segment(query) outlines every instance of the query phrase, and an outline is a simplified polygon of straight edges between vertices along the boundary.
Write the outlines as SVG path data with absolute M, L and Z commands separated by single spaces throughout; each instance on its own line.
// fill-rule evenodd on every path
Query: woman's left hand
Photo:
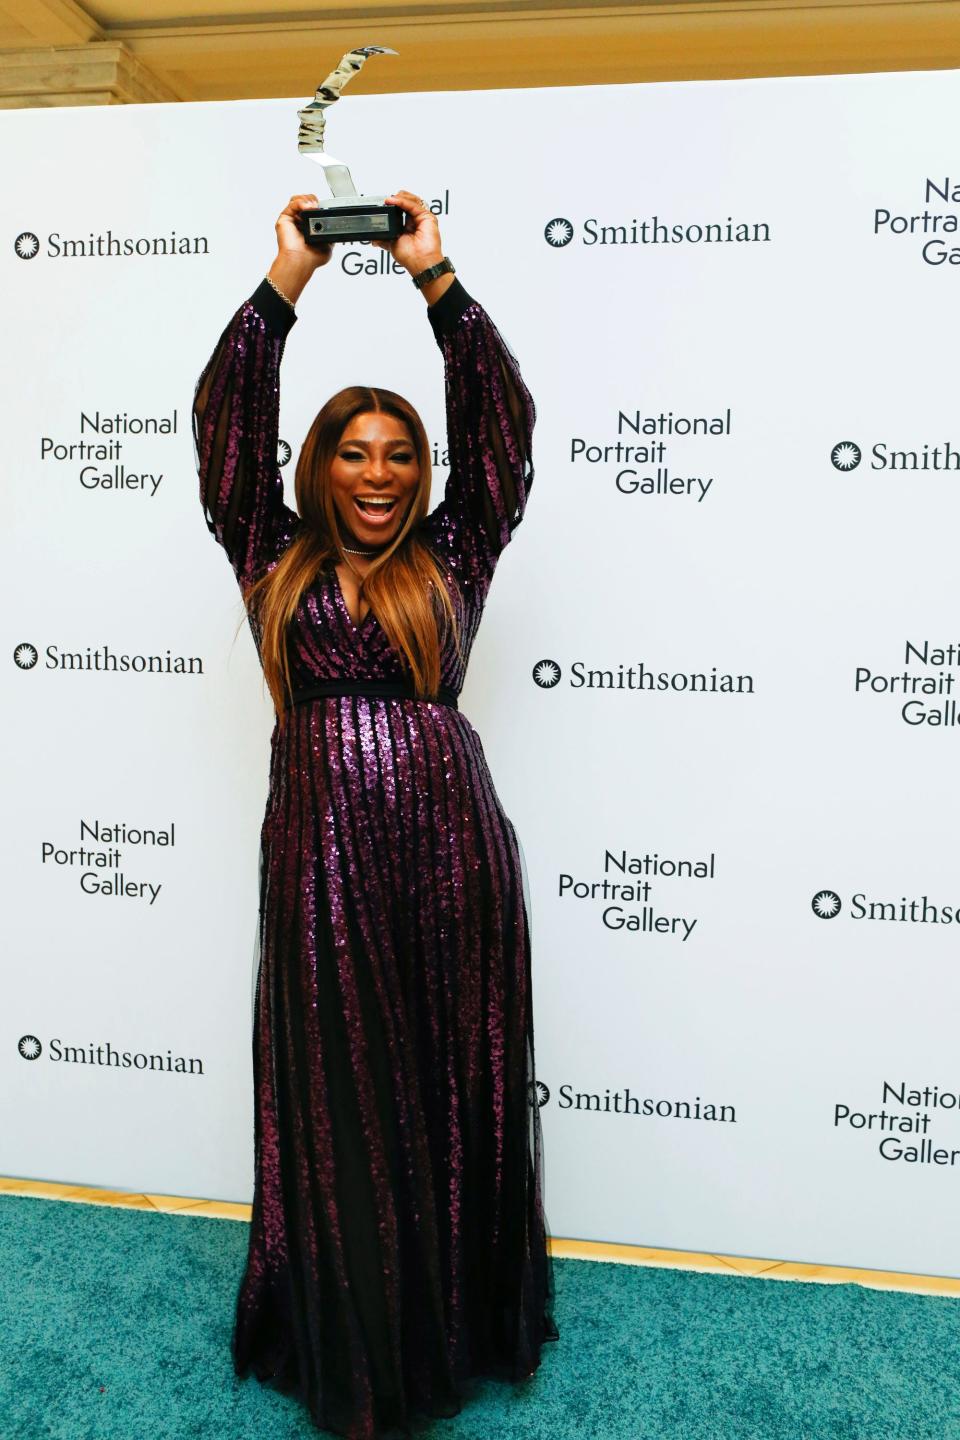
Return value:
M 402 190 L 386 197 L 387 203 L 395 204 L 406 212 L 405 232 L 390 241 L 372 241 L 379 248 L 389 250 L 394 260 L 413 276 L 443 259 L 443 251 L 437 218 L 426 206 L 421 198 L 406 190 Z

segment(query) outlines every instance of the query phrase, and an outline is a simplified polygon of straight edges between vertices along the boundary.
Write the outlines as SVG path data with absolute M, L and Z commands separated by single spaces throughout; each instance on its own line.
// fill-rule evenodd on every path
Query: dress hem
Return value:
M 516 1376 L 509 1364 L 482 1363 L 468 1370 L 455 1381 L 459 1388 L 445 1409 L 443 1401 L 410 1403 L 407 1424 L 395 1423 L 365 1428 L 348 1425 L 341 1426 L 317 1415 L 306 1392 L 299 1381 L 258 1363 L 253 1356 L 242 1362 L 233 1357 L 234 1374 L 242 1381 L 252 1377 L 264 1386 L 297 1400 L 305 1409 L 319 1431 L 336 1435 L 346 1440 L 410 1440 L 425 1421 L 456 1418 L 473 1399 L 473 1392 L 483 1380 L 494 1380 L 500 1383 L 521 1386 L 535 1378 L 542 1365 L 542 1347 L 559 1339 L 559 1332 L 551 1317 L 544 1320 L 544 1330 L 534 1369 Z

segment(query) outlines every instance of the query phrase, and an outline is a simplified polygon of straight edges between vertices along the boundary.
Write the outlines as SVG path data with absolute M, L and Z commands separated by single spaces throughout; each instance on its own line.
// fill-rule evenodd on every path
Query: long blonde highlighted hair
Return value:
M 457 595 L 456 581 L 415 532 L 428 512 L 431 483 L 430 448 L 422 421 L 412 405 L 394 392 L 376 387 L 351 386 L 332 396 L 317 414 L 301 449 L 295 476 L 296 506 L 305 525 L 274 566 L 243 593 L 247 614 L 257 620 L 260 630 L 259 650 L 264 676 L 282 729 L 285 722 L 286 699 L 292 690 L 286 631 L 305 592 L 327 560 L 344 561 L 343 544 L 330 478 L 330 467 L 345 428 L 356 415 L 373 412 L 387 413 L 407 427 L 420 468 L 420 481 L 397 535 L 372 562 L 359 587 L 392 646 L 401 656 L 418 697 L 430 699 L 439 689 L 442 644 L 450 633 L 459 649 L 459 628 L 451 590 Z

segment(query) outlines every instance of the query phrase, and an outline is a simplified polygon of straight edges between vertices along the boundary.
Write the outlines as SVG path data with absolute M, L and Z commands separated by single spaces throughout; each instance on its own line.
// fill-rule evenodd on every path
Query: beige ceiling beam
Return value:
M 69 105 L 73 106 L 177 101 L 185 97 L 167 83 L 157 78 L 125 45 L 112 41 L 100 41 L 72 47 L 53 47 L 0 51 L 0 109 Z
M 22 32 L 33 45 L 72 45 L 103 39 L 103 33 L 95 19 L 73 0 L 18 0 L 17 4 L 8 0 L 0 0 L 0 18 L 4 22 L 3 31 Z
M 361 40 L 393 46 L 401 57 L 369 66 L 355 83 L 355 93 L 726 78 L 960 67 L 960 0 L 875 0 L 867 4 L 840 0 L 715 0 L 711 3 L 604 5 L 551 3 L 434 5 L 386 2 L 365 7 L 362 18 L 345 18 L 342 10 L 279 22 L 267 19 L 145 26 L 124 24 L 123 40 L 155 73 L 199 99 L 301 95 L 313 90 L 332 59 Z
M 588 0 L 368 0 L 360 6 L 345 0 L 281 0 L 283 15 L 272 15 L 262 0 L 230 0 L 230 19 L 210 15 L 209 6 L 227 0 L 95 0 L 99 25 L 76 0 L 0 0 L 0 106 L 121 103 L 184 99 L 217 100 L 310 94 L 339 54 L 361 42 L 384 43 L 400 51 L 400 58 L 369 66 L 354 84 L 355 93 L 731 78 L 960 67 L 960 0 L 646 0 L 617 4 Z

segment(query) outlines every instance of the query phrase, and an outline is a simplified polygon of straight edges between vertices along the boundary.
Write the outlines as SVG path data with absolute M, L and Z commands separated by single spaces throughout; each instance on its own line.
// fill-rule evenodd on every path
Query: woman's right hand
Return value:
M 299 225 L 300 212 L 318 207 L 318 200 L 315 194 L 293 195 L 278 217 L 275 226 L 279 253 L 267 274 L 292 302 L 296 302 L 315 270 L 328 263 L 332 256 L 332 245 L 326 242 L 316 245 L 307 244 Z

